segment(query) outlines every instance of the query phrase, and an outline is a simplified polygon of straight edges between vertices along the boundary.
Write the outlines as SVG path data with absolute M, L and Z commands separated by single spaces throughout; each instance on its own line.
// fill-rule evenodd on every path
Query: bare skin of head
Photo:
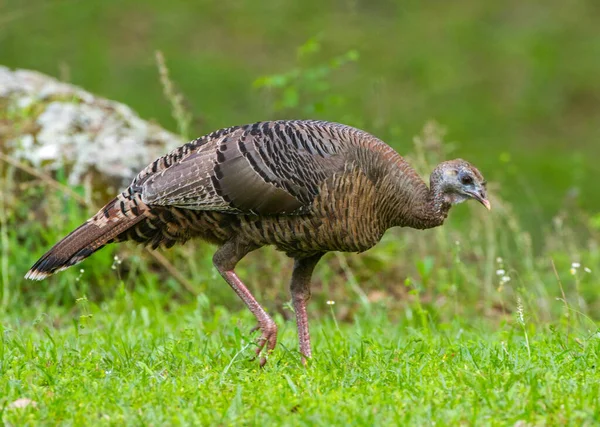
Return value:
M 431 187 L 432 191 L 442 193 L 444 201 L 450 205 L 455 205 L 461 203 L 470 199 L 474 199 L 483 205 L 490 211 L 491 205 L 487 197 L 486 182 L 479 170 L 468 162 L 461 159 L 456 159 L 441 163 L 433 172 L 431 176 Z

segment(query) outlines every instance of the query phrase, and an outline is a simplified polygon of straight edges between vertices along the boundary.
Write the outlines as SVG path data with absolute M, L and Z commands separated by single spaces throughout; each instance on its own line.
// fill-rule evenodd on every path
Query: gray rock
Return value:
M 150 122 L 141 119 L 135 112 L 125 105 L 96 96 L 76 86 L 61 82 L 52 77 L 31 70 L 13 70 L 0 66 L 0 150 L 19 160 L 28 162 L 46 171 L 54 171 L 64 166 L 70 185 L 80 184 L 88 174 L 100 174 L 103 182 L 119 187 L 127 185 L 139 170 L 158 157 L 184 142 L 177 136 Z

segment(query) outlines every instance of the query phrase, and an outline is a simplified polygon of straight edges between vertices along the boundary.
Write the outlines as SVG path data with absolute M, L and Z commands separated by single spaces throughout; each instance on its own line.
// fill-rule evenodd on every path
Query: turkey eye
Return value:
M 468 185 L 473 183 L 473 178 L 469 175 L 463 175 L 461 178 L 461 183 L 464 185 Z

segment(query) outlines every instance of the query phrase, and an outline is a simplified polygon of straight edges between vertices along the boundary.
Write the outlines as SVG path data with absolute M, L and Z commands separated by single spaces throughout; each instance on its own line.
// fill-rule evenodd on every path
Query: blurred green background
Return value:
M 35 425 L 52 420 L 75 424 L 96 424 L 201 425 L 294 424 L 425 425 L 599 425 L 600 311 L 600 25 L 600 0 L 501 1 L 279 0 L 166 1 L 162 0 L 0 0 L 0 66 L 37 70 L 132 107 L 143 117 L 191 139 L 225 126 L 279 118 L 315 118 L 351 124 L 375 134 L 403 154 L 424 175 L 442 158 L 463 157 L 479 167 L 489 182 L 493 211 L 471 202 L 453 209 L 445 226 L 430 230 L 390 229 L 376 247 L 362 254 L 329 253 L 315 270 L 309 311 L 315 358 L 308 371 L 300 369 L 294 321 L 287 288 L 293 262 L 269 247 L 248 255 L 235 269 L 280 328 L 279 343 L 266 370 L 257 375 L 250 330 L 255 319 L 212 267 L 213 246 L 195 240 L 168 250 L 148 251 L 133 244 L 110 245 L 77 266 L 39 283 L 22 278 L 38 256 L 96 212 L 107 193 L 97 179 L 67 187 L 68 166 L 46 177 L 28 163 L 0 153 L 0 425 Z M 26 106 L 13 110 L 0 106 L 0 131 L 35 132 L 37 109 Z M 173 119 L 172 97 L 165 96 L 155 52 L 162 51 L 172 80 L 182 94 L 191 120 Z M 11 406 L 24 396 L 38 404 L 18 412 Z
M 143 118 L 156 120 L 168 129 L 176 130 L 169 103 L 164 98 L 155 62 L 155 50 L 163 51 L 173 79 L 185 96 L 194 119 L 191 136 L 197 136 L 221 127 L 266 119 L 310 117 L 344 122 L 365 128 L 394 146 L 400 153 L 410 151 L 412 139 L 429 119 L 435 119 L 448 129 L 447 140 L 455 141 L 455 154 L 475 163 L 513 205 L 526 224 L 545 224 L 569 198 L 593 213 L 600 208 L 600 171 L 596 163 L 600 153 L 600 1 L 585 0 L 529 2 L 435 1 L 320 1 L 284 2 L 279 0 L 170 2 L 164 1 L 97 1 L 6 0 L 0 3 L 0 63 L 9 67 L 39 70 L 77 84 L 92 92 L 131 105 Z M 257 88 L 254 82 L 265 75 L 281 74 L 322 63 L 349 52 L 353 60 L 333 72 L 333 77 L 317 89 L 327 108 L 316 101 L 312 110 L 295 108 L 295 97 L 312 95 L 288 93 L 288 104 L 275 108 L 268 90 Z

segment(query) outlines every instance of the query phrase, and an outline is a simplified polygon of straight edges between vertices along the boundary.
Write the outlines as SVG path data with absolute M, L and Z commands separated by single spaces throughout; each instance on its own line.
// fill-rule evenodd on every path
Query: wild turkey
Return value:
M 374 246 L 388 228 L 398 226 L 426 229 L 442 225 L 452 205 L 474 198 L 490 210 L 490 204 L 486 197 L 486 184 L 480 172 L 465 160 L 457 159 L 441 163 L 432 171 L 429 188 L 405 160 L 384 142 L 361 130 L 340 124 L 318 121 L 270 121 L 222 129 L 197 139 L 156 160 L 139 173 L 128 188 L 41 257 L 26 275 L 28 279 L 39 280 L 78 263 L 108 243 L 133 240 L 155 248 L 184 242 L 191 238 L 200 238 L 218 246 L 213 258 L 214 266 L 256 317 L 261 334 L 256 351 L 257 357 L 265 347 L 267 354 L 275 348 L 277 336 L 277 326 L 234 272 L 235 266 L 247 253 L 266 245 L 273 245 L 295 260 L 290 288 L 296 315 L 301 356 L 310 358 L 311 352 L 306 306 L 310 294 L 310 280 L 317 261 L 328 251 L 362 252 Z M 260 362 L 263 366 L 267 358 L 262 357 Z

